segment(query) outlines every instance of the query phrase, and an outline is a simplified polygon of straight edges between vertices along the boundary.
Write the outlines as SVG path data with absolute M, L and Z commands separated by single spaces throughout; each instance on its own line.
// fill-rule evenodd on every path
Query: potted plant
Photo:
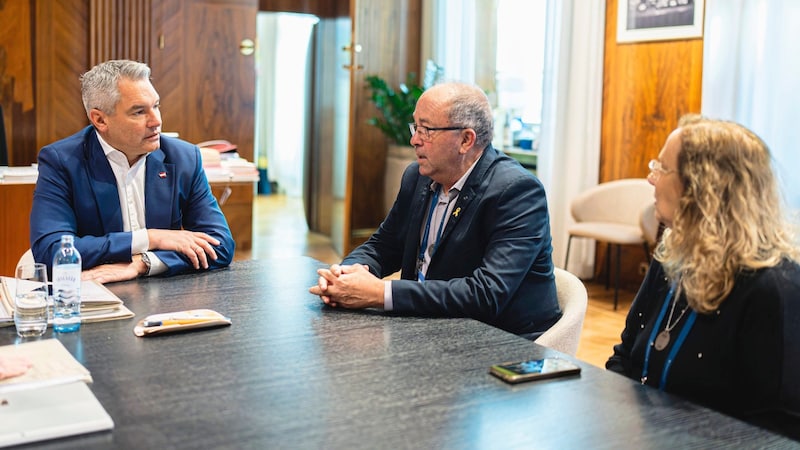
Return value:
M 408 124 L 413 122 L 413 113 L 418 99 L 426 89 L 442 78 L 443 68 L 430 60 L 426 64 L 425 74 L 423 83 L 419 84 L 415 73 L 409 73 L 405 83 L 401 83 L 397 89 L 392 88 L 384 79 L 376 75 L 366 76 L 367 87 L 371 90 L 370 100 L 380 112 L 380 116 L 374 117 L 367 121 L 378 128 L 395 144 L 405 146 L 409 145 L 410 138 Z
M 376 107 L 380 114 L 369 119 L 368 123 L 380 129 L 390 142 L 386 160 L 386 165 L 384 193 L 384 201 L 385 213 L 390 209 L 400 185 L 400 179 L 405 168 L 416 158 L 413 150 L 410 146 L 410 134 L 408 124 L 414 121 L 413 116 L 417 101 L 425 90 L 432 85 L 442 77 L 443 69 L 432 61 L 428 61 L 426 65 L 425 77 L 423 83 L 419 85 L 416 73 L 408 73 L 405 83 L 401 83 L 397 89 L 393 88 L 381 77 L 374 75 L 366 76 L 367 87 L 371 90 L 370 100 Z
M 416 82 L 416 73 L 409 73 L 406 82 L 400 84 L 397 90 L 393 89 L 383 78 L 375 75 L 367 76 L 365 80 L 371 92 L 370 100 L 380 112 L 380 116 L 369 118 L 368 123 L 380 129 L 391 142 L 398 145 L 409 145 L 409 130 L 408 123 L 413 122 L 413 114 L 417 101 L 426 88 Z

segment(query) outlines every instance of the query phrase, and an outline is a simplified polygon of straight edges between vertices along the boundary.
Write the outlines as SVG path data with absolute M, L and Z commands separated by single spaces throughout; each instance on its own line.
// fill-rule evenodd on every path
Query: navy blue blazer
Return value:
M 124 232 L 116 179 L 92 126 L 88 126 L 80 132 L 42 148 L 38 157 L 39 176 L 35 189 L 30 221 L 30 241 L 35 260 L 50 265 L 54 254 L 59 247 L 61 234 L 74 234 L 76 247 L 81 254 L 84 270 L 103 264 L 131 261 L 132 232 Z M 209 260 L 209 268 L 227 267 L 233 259 L 235 245 L 226 220 L 212 194 L 203 168 L 199 149 L 190 143 L 161 135 L 161 147 L 147 156 L 145 179 L 145 222 L 147 228 L 198 231 L 207 233 L 221 242 L 214 248 L 219 258 L 215 261 Z M 158 250 L 154 252 L 169 269 L 162 275 L 167 276 L 194 270 L 187 257 L 174 251 Z
M 376 276 L 383 277 L 401 270 L 401 280 L 392 281 L 393 308 L 395 312 L 420 315 L 474 318 L 502 329 L 534 339 L 558 320 L 561 314 L 557 301 L 554 279 L 548 209 L 544 189 L 539 180 L 513 160 L 488 145 L 465 183 L 443 232 L 438 249 L 431 259 L 424 283 L 417 282 L 416 264 L 428 203 L 432 193 L 429 187 L 433 180 L 419 174 L 418 163 L 412 163 L 404 172 L 399 193 L 388 215 L 374 235 L 344 259 L 343 264 L 365 263 Z

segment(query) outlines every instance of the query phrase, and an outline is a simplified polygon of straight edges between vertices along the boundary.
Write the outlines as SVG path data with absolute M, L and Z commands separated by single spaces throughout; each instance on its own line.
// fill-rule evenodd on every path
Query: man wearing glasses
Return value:
M 492 147 L 493 121 L 491 106 L 484 92 L 475 86 L 458 83 L 446 83 L 431 87 L 419 98 L 410 131 L 417 158 L 405 171 L 397 198 L 388 215 L 375 234 L 346 257 L 343 262 L 319 271 L 318 284 L 309 290 L 330 306 L 355 309 L 376 308 L 403 314 L 446 317 L 469 317 L 534 340 L 560 318 L 554 281 L 549 217 L 544 189 L 540 181 L 513 160 Z M 401 280 L 382 280 L 399 269 Z

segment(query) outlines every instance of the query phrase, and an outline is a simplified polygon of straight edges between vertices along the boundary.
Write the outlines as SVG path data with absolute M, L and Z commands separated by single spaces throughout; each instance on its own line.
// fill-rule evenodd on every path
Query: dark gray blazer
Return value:
M 432 193 L 429 187 L 432 180 L 419 174 L 418 163 L 413 163 L 405 170 L 399 193 L 390 212 L 375 234 L 345 258 L 344 264 L 362 263 L 367 265 L 376 276 L 383 277 L 402 269 L 401 280 L 392 281 L 393 311 L 407 314 L 473 318 L 508 331 L 534 339 L 560 318 L 554 281 L 548 209 L 544 189 L 539 180 L 520 166 L 517 162 L 489 146 L 485 150 L 466 182 L 448 220 L 438 248 L 429 265 L 424 283 L 417 282 L 416 266 L 422 228 L 426 219 L 427 206 Z

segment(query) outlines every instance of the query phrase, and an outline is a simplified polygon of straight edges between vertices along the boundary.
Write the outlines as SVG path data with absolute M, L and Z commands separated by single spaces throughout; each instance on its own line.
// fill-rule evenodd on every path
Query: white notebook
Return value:
M 89 388 L 84 382 L 69 383 L 39 388 L 0 393 L 0 447 L 8 446 L 112 429 L 114 425 L 113 421 Z

